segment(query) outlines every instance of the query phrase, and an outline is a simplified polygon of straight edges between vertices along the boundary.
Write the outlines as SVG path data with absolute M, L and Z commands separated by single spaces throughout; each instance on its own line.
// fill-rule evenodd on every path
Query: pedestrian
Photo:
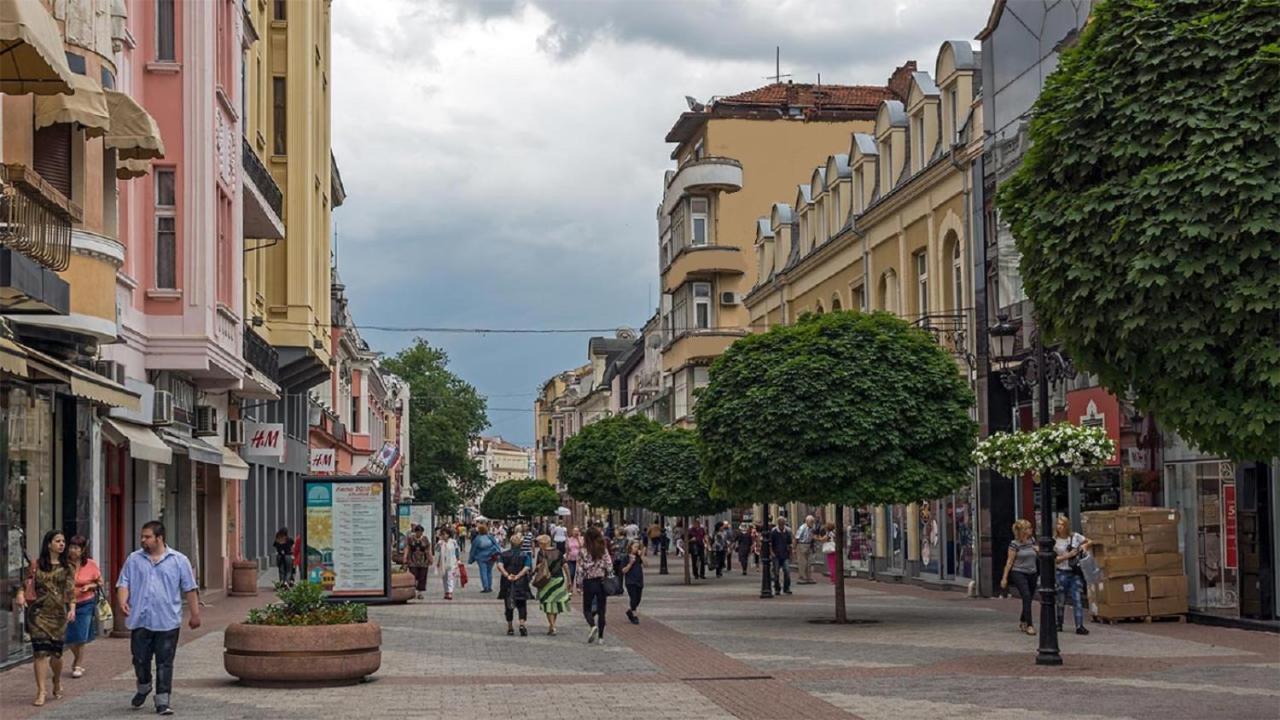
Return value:
M 531 569 L 529 559 L 522 549 L 522 538 L 518 531 L 513 531 L 510 537 L 510 546 L 499 555 L 498 567 L 502 575 L 498 597 L 504 601 L 504 613 L 507 624 L 507 636 L 515 635 L 513 621 L 518 613 L 519 631 L 522 637 L 527 636 L 527 603 L 532 595 L 530 588 L 530 577 Z
M 683 519 L 677 521 L 672 533 L 677 557 L 683 557 L 685 550 L 685 529 Z
M 1032 619 L 1032 597 L 1037 578 L 1037 552 L 1031 523 L 1025 519 L 1019 519 L 1013 525 L 1014 539 L 1010 543 L 1001 584 L 1002 589 L 1007 589 L 1011 579 L 1021 598 L 1022 604 L 1019 629 L 1029 635 L 1035 635 L 1036 631 Z
M 734 556 L 738 554 L 737 550 L 741 533 L 740 534 L 739 528 L 730 521 L 725 521 L 728 543 L 726 550 L 726 559 L 725 557 L 726 572 L 732 572 L 732 564 Z
M 472 541 L 469 553 L 468 564 L 477 564 L 483 594 L 492 592 L 492 579 L 493 565 L 501 552 L 501 548 L 497 540 L 490 534 L 487 523 L 478 522 L 475 529 L 476 533 Z
M 590 528 L 585 535 L 582 551 L 576 570 L 574 581 L 575 588 L 581 591 L 584 616 L 590 628 L 587 642 L 604 644 L 604 631 L 606 623 L 607 595 L 604 586 L 605 579 L 613 575 L 612 559 L 603 534 L 596 528 Z
M 1057 590 L 1058 594 L 1056 630 L 1062 632 L 1066 600 L 1072 603 L 1077 635 L 1088 635 L 1089 631 L 1084 624 L 1084 608 L 1082 599 L 1084 586 L 1083 573 L 1079 566 L 1079 559 L 1088 549 L 1091 543 L 1084 535 L 1071 532 L 1070 518 L 1060 514 L 1055 521 L 1055 545 Z
M 577 563 L 580 556 L 582 544 L 582 533 L 578 527 L 574 525 L 569 532 L 566 542 L 566 549 L 565 556 L 568 567 L 568 572 L 571 579 L 575 576 Z
M 528 557 L 532 557 L 534 537 L 528 525 L 522 524 L 518 524 L 515 531 L 521 534 L 521 549 Z
M 701 525 L 700 520 L 694 519 L 687 534 L 688 547 L 694 578 L 705 579 L 707 539 L 706 531 Z
M 61 682 L 62 658 L 68 624 L 75 620 L 75 574 L 68 562 L 67 545 L 62 531 L 50 530 L 44 535 L 38 560 L 30 566 L 26 582 L 15 596 L 15 605 L 26 608 L 27 632 L 31 640 L 36 689 L 35 706 L 44 706 L 47 693 L 46 676 L 51 675 L 53 699 L 62 698 Z
M 553 545 L 551 536 L 541 535 L 538 540 L 532 583 L 535 587 L 538 602 L 547 619 L 549 636 L 556 636 L 556 617 L 568 609 L 570 601 L 570 585 L 563 553 Z
M 795 537 L 795 552 L 797 567 L 800 574 L 796 584 L 814 584 L 810 563 L 810 559 L 813 553 L 815 538 L 815 519 L 813 515 L 808 515 L 797 529 Z
M 748 575 L 748 562 L 756 542 L 756 535 L 754 527 L 749 524 L 744 522 L 740 527 L 738 533 L 737 548 L 737 552 L 743 576 Z
M 627 560 L 622 569 L 622 576 L 629 601 L 629 608 L 626 612 L 628 620 L 633 624 L 640 624 L 636 612 L 641 602 L 644 583 L 644 570 L 643 555 L 646 548 L 639 541 L 630 546 Z
M 102 586 L 102 575 L 98 564 L 91 557 L 86 538 L 80 534 L 71 538 L 67 545 L 67 563 L 73 572 L 75 589 L 75 618 L 66 628 L 65 644 L 73 654 L 72 678 L 81 678 L 85 672 L 84 661 L 85 645 L 95 639 L 94 627 L 98 592 Z
M 507 530 L 504 523 L 498 523 L 496 527 L 493 531 L 494 539 L 497 540 L 500 546 L 505 546 L 507 539 Z
M 661 549 L 663 536 L 663 528 L 656 518 L 649 527 L 647 532 L 650 551 L 651 555 L 658 555 Z
M 728 522 L 719 522 L 716 526 L 716 531 L 712 543 L 714 553 L 715 573 L 717 578 L 722 577 L 728 553 L 729 543 L 729 537 Z
M 834 586 L 838 581 L 837 576 L 838 572 L 836 565 L 837 558 L 836 545 L 836 534 L 837 530 L 834 523 L 828 521 L 821 529 L 817 539 L 825 559 L 829 580 Z
M 426 589 L 426 584 L 430 566 L 434 563 L 431 542 L 425 535 L 425 528 L 421 525 L 415 524 L 406 542 L 405 554 L 407 567 L 415 580 L 416 598 L 420 600 L 424 598 Z
M 167 546 L 163 524 L 155 520 L 143 524 L 140 536 L 141 548 L 129 555 L 117 581 L 117 598 L 119 607 L 126 616 L 126 625 L 131 632 L 131 650 L 137 685 L 131 704 L 135 709 L 142 706 L 152 689 L 152 658 L 155 658 L 155 706 L 157 714 L 173 715 L 170 704 L 174 663 L 182 617 L 182 601 L 185 596 L 189 611 L 188 625 L 193 631 L 201 626 L 199 600 L 192 565 L 185 555 Z
M 273 545 L 276 555 L 276 565 L 278 573 L 278 584 L 284 585 L 293 581 L 294 565 L 293 560 L 295 539 L 289 536 L 288 527 L 281 527 L 275 535 Z
M 636 522 L 632 520 L 625 525 L 624 530 L 624 534 L 629 546 L 629 543 L 638 542 L 640 538 L 641 534 L 640 528 Z
M 447 525 L 439 529 L 435 551 L 435 566 L 441 577 L 445 600 L 452 600 L 459 573 L 460 555 L 456 541 L 452 537 L 453 531 L 451 526 Z
M 467 537 L 467 525 L 463 522 L 457 522 L 455 540 L 460 555 L 465 548 Z
M 790 588 L 791 580 L 789 562 L 792 547 L 794 542 L 792 532 L 787 528 L 785 516 L 778 515 L 774 529 L 769 533 L 770 552 L 775 561 L 775 572 L 773 577 L 774 593 L 793 594 Z
M 568 531 L 565 525 L 563 517 L 558 516 L 551 530 L 551 538 L 557 549 L 563 557 L 566 551 L 566 547 Z

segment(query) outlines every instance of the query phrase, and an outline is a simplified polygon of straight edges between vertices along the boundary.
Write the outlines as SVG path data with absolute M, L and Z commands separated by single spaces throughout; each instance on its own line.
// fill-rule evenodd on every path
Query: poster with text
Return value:
M 402 537 L 408 535 L 414 525 L 422 525 L 426 537 L 434 537 L 433 514 L 433 503 L 411 503 L 403 502 L 398 504 L 398 528 Z
M 303 480 L 306 517 L 304 529 L 305 554 L 304 571 L 306 579 L 320 584 L 332 596 L 347 599 L 385 598 L 389 592 L 389 569 L 387 516 L 389 509 L 387 478 L 362 477 L 308 477 Z

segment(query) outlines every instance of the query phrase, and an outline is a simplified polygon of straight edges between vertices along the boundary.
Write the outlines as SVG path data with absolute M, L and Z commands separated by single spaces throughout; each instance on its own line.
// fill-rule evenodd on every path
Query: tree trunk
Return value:
M 837 623 L 842 624 L 847 623 L 847 615 L 845 602 L 844 565 L 845 561 L 844 550 L 844 524 L 843 505 L 836 503 L 835 508 L 836 524 L 835 535 L 836 559 L 835 565 L 836 575 L 833 579 L 835 583 L 835 618 Z
M 659 515 L 659 523 L 662 533 L 659 538 L 660 558 L 660 562 L 659 575 L 668 575 L 667 546 L 668 542 L 666 536 L 666 519 L 665 515 Z
M 686 541 L 683 555 L 684 561 L 684 584 L 688 585 L 692 584 L 691 572 L 690 553 L 691 544 L 688 536 L 690 527 L 689 519 L 688 515 L 683 517 L 685 540 Z

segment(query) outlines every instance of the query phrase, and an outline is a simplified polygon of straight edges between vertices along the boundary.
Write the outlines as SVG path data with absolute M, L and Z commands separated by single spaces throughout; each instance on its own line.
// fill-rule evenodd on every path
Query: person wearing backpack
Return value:
M 469 550 L 468 564 L 477 564 L 483 593 L 492 593 L 492 582 L 493 564 L 501 551 L 500 543 L 489 531 L 488 525 L 482 522 L 477 524 L 476 533 Z
M 1062 632 L 1066 600 L 1071 600 L 1076 628 L 1075 632 L 1079 635 L 1088 635 L 1089 631 L 1084 624 L 1084 608 L 1083 601 L 1084 577 L 1079 565 L 1079 559 L 1087 552 L 1090 542 L 1084 535 L 1072 532 L 1069 517 L 1060 514 L 1056 519 L 1054 541 L 1056 562 L 1055 571 L 1058 591 L 1057 614 L 1057 631 Z

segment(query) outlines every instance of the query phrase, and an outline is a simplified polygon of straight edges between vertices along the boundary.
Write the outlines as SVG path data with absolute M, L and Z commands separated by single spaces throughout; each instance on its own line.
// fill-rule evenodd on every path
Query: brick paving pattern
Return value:
M 832 589 L 827 583 L 796 587 L 796 595 L 759 600 L 757 576 L 733 575 L 684 587 L 678 575 L 659 577 L 651 567 L 639 626 L 628 625 L 619 599 L 611 602 L 607 645 L 586 645 L 585 626 L 576 607 L 560 619 L 560 636 L 547 637 L 543 615 L 531 606 L 530 638 L 506 637 L 500 602 L 469 587 L 450 604 L 436 598 L 406 606 L 373 608 L 370 616 L 384 628 L 383 665 L 369 683 L 334 689 L 281 690 L 240 687 L 222 670 L 222 629 L 269 597 L 212 599 L 200 631 L 184 630 L 176 666 L 174 706 L 182 718 L 230 718 L 543 717 L 665 720 L 679 718 L 856 718 L 886 720 L 905 717 L 1046 720 L 1071 717 L 1089 720 L 1280 719 L 1280 636 L 1187 624 L 1091 625 L 1091 636 L 1062 635 L 1063 668 L 1034 666 L 1035 639 L 1017 633 L 1017 601 L 973 598 L 910 586 L 852 581 L 847 585 L 850 616 L 868 623 L 840 626 L 820 621 L 832 615 Z M 133 683 L 126 639 L 103 639 L 92 644 L 87 677 L 63 682 L 68 696 L 38 709 L 29 705 L 33 690 L 29 665 L 0 673 L 0 717 L 9 720 L 28 718 L 138 718 L 127 706 Z

